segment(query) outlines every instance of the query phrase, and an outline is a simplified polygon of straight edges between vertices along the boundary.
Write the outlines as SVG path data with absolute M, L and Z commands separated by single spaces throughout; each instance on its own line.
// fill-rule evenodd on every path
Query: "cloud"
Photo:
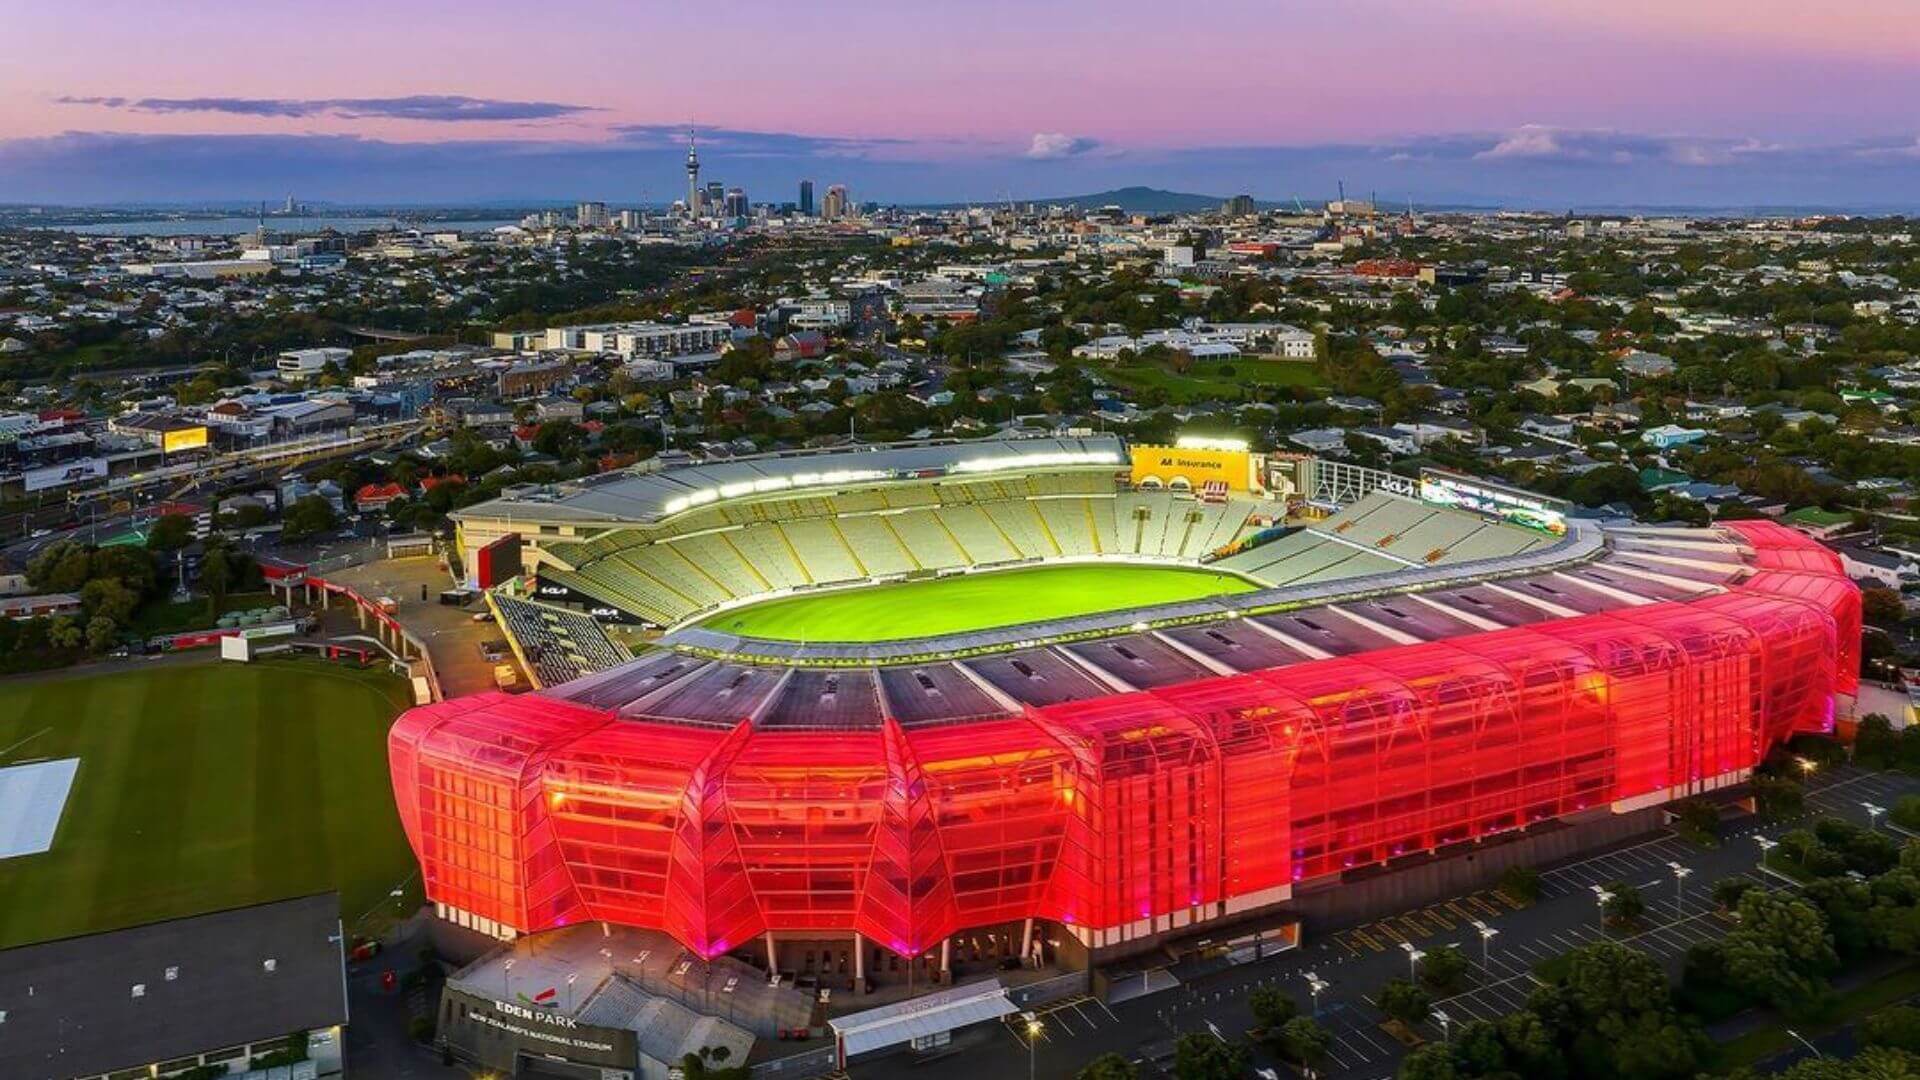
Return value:
M 1319 202 L 1344 182 L 1349 192 L 1377 191 L 1383 203 L 1552 209 L 1584 208 L 1912 211 L 1920 207 L 1920 147 L 1911 134 L 1784 147 L 1738 139 L 1553 132 L 1553 146 L 1589 155 L 1572 163 L 1564 157 L 1481 157 L 1514 133 L 1445 134 L 1383 142 L 1112 148 L 1104 146 L 1068 159 L 1026 162 L 1002 140 L 865 140 L 795 133 L 704 129 L 698 136 L 704 174 L 745 188 L 757 203 L 789 200 L 799 178 L 848 184 L 865 198 L 902 203 L 953 203 L 984 198 L 1048 199 L 1137 184 L 1198 193 L 1246 192 L 1269 200 Z M 685 129 L 661 126 L 597 138 L 508 137 L 393 141 L 356 134 L 146 134 L 88 131 L 0 140 L 0 197 L 11 203 L 249 203 L 295 191 L 302 200 L 370 206 L 478 204 L 519 206 L 594 198 L 625 205 L 670 200 L 684 188 Z M 1699 149 L 1711 167 L 1685 163 Z M 1608 156 L 1622 150 L 1633 158 L 1616 164 Z
M 56 103 L 100 107 L 158 114 L 209 113 L 272 118 L 304 118 L 328 116 L 346 119 L 394 119 L 439 122 L 547 120 L 598 111 L 597 107 L 540 101 L 519 101 L 468 97 L 463 95 L 415 95 L 387 98 L 282 99 L 225 97 L 173 98 L 145 98 L 66 96 L 55 98 Z
M 1032 136 L 1030 145 L 1023 156 L 1029 160 L 1052 161 L 1069 159 L 1087 154 L 1099 148 L 1100 144 L 1096 139 L 1072 136 L 1062 133 L 1036 133 Z
M 1474 161 L 1525 161 L 1622 165 L 1657 162 L 1686 167 L 1711 167 L 1732 165 L 1755 156 L 1791 153 L 1790 147 L 1749 137 L 1741 139 L 1707 136 L 1633 133 L 1607 129 L 1576 129 L 1530 124 L 1494 138 L 1494 143 L 1472 154 Z
M 696 148 L 703 156 L 713 154 L 728 157 L 755 157 L 888 158 L 907 159 L 935 145 L 931 142 L 881 137 L 850 137 L 783 132 L 768 132 L 697 125 L 693 130 Z M 688 127 L 662 124 L 623 124 L 611 128 L 621 143 L 635 147 L 684 149 L 688 136 Z

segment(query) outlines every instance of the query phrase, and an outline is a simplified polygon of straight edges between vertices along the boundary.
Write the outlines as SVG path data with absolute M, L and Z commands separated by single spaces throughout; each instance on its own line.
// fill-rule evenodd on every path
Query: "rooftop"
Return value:
M 348 1016 L 338 895 L 327 893 L 0 951 L 0 1076 L 26 1078 L 99 1074 L 345 1023 Z

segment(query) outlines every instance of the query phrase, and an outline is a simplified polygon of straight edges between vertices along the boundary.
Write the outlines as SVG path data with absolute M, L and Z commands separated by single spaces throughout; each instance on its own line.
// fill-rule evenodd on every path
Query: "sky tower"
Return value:
M 688 150 L 686 162 L 687 188 L 687 207 L 689 216 L 698 216 L 700 211 L 699 165 L 694 143 L 694 130 L 689 127 Z

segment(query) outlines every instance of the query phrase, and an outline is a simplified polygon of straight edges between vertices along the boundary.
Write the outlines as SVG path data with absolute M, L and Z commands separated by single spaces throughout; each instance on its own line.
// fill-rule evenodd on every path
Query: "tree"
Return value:
M 114 624 L 124 625 L 129 622 L 140 601 L 139 595 L 118 578 L 104 577 L 89 581 L 81 590 L 80 594 L 83 606 L 90 616 L 105 619 Z
M 1378 999 L 1381 1011 L 1391 1018 L 1410 1026 L 1426 1018 L 1431 1006 L 1431 997 L 1427 992 L 1408 980 L 1395 978 L 1383 986 Z
M 1498 890 L 1510 898 L 1522 904 L 1530 904 L 1537 900 L 1540 892 L 1540 874 L 1527 866 L 1513 866 L 1504 871 L 1500 876 L 1497 886 Z
M 1618 926 L 1634 925 L 1645 912 L 1646 903 L 1638 888 L 1622 880 L 1616 880 L 1604 888 L 1611 896 L 1605 903 L 1605 914 L 1608 922 Z
M 1287 1021 L 1280 1031 L 1279 1042 L 1280 1050 L 1288 1060 L 1316 1072 L 1332 1048 L 1332 1034 L 1311 1017 L 1300 1016 Z
M 1092 1060 L 1076 1074 L 1076 1080 L 1137 1080 L 1139 1073 L 1138 1068 L 1121 1054 L 1114 1052 L 1107 1052 Z
M 85 629 L 85 633 L 88 649 L 96 654 L 101 653 L 112 647 L 118 635 L 118 627 L 114 620 L 102 615 L 97 615 L 88 620 Z
M 332 530 L 337 525 L 337 517 L 331 505 L 323 496 L 309 495 L 296 500 L 287 510 L 283 520 L 283 539 L 295 541 Z
M 1565 985 L 1572 1005 L 1588 1019 L 1627 1015 L 1648 1010 L 1663 1011 L 1669 1007 L 1670 990 L 1665 972 L 1657 963 L 1644 954 L 1610 940 L 1586 945 L 1567 954 L 1568 964 Z
M 1900 739 L 1893 729 L 1889 717 L 1876 713 L 1870 713 L 1862 718 L 1857 727 L 1854 748 L 1854 761 L 1871 768 L 1887 768 L 1897 760 Z M 1915 821 L 1920 821 L 1920 805 L 1916 805 Z
M 1189 1032 L 1181 1036 L 1176 1043 L 1173 1074 L 1179 1080 L 1240 1080 L 1245 1074 L 1250 1064 L 1250 1054 L 1245 1046 L 1235 1043 L 1225 1043 L 1208 1032 Z
M 1730 877 L 1717 880 L 1712 887 L 1711 894 L 1714 904 L 1724 910 L 1730 912 L 1736 910 L 1742 897 L 1750 890 L 1760 886 L 1750 879 L 1738 877 Z
M 1891 1047 L 1912 1053 L 1920 1053 L 1920 1008 L 1907 1005 L 1895 1005 L 1872 1014 L 1863 1021 L 1859 1029 L 1862 1040 L 1870 1045 Z
M 229 552 L 222 545 L 214 544 L 207 547 L 200 566 L 200 585 L 208 592 L 210 611 L 217 615 L 234 579 L 234 570 Z
M 1271 1036 L 1277 1036 L 1281 1028 L 1299 1014 L 1298 1005 L 1291 995 L 1277 986 L 1264 985 L 1254 989 L 1249 995 L 1248 1003 L 1256 1023 Z
M 75 619 L 68 616 L 59 616 L 50 621 L 47 631 L 47 640 L 49 645 L 56 649 L 77 649 L 83 644 L 85 635 L 81 624 Z
M 1445 994 L 1456 992 L 1464 986 L 1471 963 L 1461 949 L 1453 945 L 1439 945 L 1426 950 L 1426 956 L 1419 964 L 1419 975 L 1423 984 L 1436 993 Z
M 1707 1046 L 1703 1035 L 1696 1029 L 1683 1025 L 1675 1013 L 1648 1011 L 1639 1014 L 1610 1040 L 1616 1075 L 1641 1080 L 1684 1080 L 1695 1075 Z
M 1885 627 L 1897 626 L 1904 618 L 1904 605 L 1901 595 L 1897 590 L 1880 587 L 1869 587 L 1861 590 L 1862 618 L 1870 624 Z
M 1442 1043 L 1423 1046 L 1407 1056 L 1402 1062 L 1396 1074 L 1397 1080 L 1459 1080 L 1462 1074 L 1455 1064 L 1452 1046 Z
M 154 521 L 149 530 L 145 544 L 150 550 L 164 552 L 178 551 L 193 541 L 193 520 L 184 514 L 166 514 Z

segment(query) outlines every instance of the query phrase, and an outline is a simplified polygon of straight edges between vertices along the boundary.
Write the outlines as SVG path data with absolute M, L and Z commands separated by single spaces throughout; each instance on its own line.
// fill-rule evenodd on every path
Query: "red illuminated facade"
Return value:
M 1832 554 L 1784 527 L 1729 523 L 1753 572 L 1728 587 L 1698 596 L 1022 711 L 1004 718 L 909 728 L 889 719 L 868 730 L 775 730 L 648 721 L 545 696 L 483 694 L 411 710 L 389 738 L 396 800 L 432 900 L 519 932 L 595 919 L 662 929 L 705 956 L 725 952 L 770 931 L 856 932 L 903 955 L 920 954 L 961 929 L 1032 917 L 1055 921 L 1096 949 L 1286 900 L 1296 883 L 1586 810 L 1635 808 L 1732 783 L 1791 733 L 1831 728 L 1836 698 L 1857 689 L 1860 596 Z

